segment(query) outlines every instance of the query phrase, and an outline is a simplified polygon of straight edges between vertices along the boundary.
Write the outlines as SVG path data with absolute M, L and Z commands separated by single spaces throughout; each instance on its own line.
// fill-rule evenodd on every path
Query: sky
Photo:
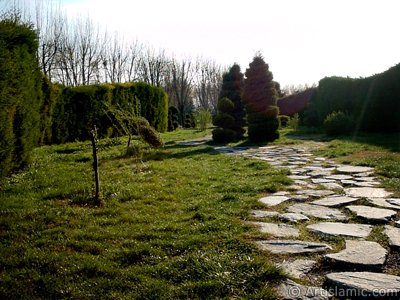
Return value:
M 134 39 L 177 56 L 195 58 L 200 56 L 214 60 L 220 64 L 229 66 L 238 62 L 244 72 L 256 52 L 260 51 L 268 64 L 275 80 L 284 85 L 312 84 L 327 76 L 365 77 L 382 72 L 400 62 L 400 19 L 398 15 L 400 8 L 400 0 L 202 0 L 52 0 L 59 2 L 70 16 L 89 16 L 95 22 L 112 32 L 117 31 L 128 39 Z

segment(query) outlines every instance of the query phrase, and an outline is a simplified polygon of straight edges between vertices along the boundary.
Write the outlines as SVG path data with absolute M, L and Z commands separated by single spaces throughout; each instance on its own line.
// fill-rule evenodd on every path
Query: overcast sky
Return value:
M 194 57 L 201 56 L 210 58 L 221 64 L 231 65 L 235 62 L 240 63 L 243 73 L 257 50 L 261 51 L 273 74 L 275 79 L 283 85 L 291 84 L 316 83 L 325 76 L 339 76 L 364 77 L 379 73 L 400 62 L 400 16 L 400 0 L 199 0 L 59 0 L 70 15 L 89 15 L 93 20 L 112 31 L 116 30 L 131 38 L 165 50 L 178 56 Z

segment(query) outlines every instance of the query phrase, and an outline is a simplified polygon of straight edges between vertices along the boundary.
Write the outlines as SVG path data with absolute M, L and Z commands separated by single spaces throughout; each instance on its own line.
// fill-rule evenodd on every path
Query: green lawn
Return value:
M 207 145 L 194 147 L 181 146 L 175 141 L 190 138 L 199 138 L 210 133 L 190 130 L 164 134 L 166 145 L 163 149 L 153 150 L 139 145 L 134 152 L 142 154 L 142 161 L 136 156 L 125 156 L 125 143 L 112 140 L 101 141 L 100 164 L 101 196 L 104 204 L 101 208 L 90 205 L 93 192 L 90 142 L 41 147 L 35 150 L 32 165 L 27 169 L 8 178 L 0 189 L 0 231 L 1 237 L 0 260 L 0 298 L 5 299 L 48 299 L 73 298 L 77 299 L 194 298 L 243 298 L 274 299 L 273 283 L 282 278 L 281 272 L 273 266 L 268 255 L 259 251 L 251 242 L 251 228 L 243 223 L 251 208 L 259 206 L 257 199 L 265 193 L 277 191 L 290 183 L 285 171 L 273 170 L 267 163 L 234 156 L 219 154 Z

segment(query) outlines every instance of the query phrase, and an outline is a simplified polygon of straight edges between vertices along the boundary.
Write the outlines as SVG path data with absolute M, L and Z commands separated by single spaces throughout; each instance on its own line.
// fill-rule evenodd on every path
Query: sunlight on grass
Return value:
M 257 199 L 263 194 L 279 190 L 289 183 L 286 172 L 273 169 L 265 162 L 219 154 L 208 146 L 189 147 L 171 143 L 158 150 L 145 148 L 141 161 L 125 155 L 125 142 L 102 141 L 105 146 L 99 151 L 101 192 L 105 206 L 98 208 L 88 205 L 92 196 L 92 175 L 89 143 L 76 143 L 42 147 L 35 150 L 33 165 L 28 169 L 9 178 L 0 191 L 1 204 L 0 294 L 3 299 L 22 298 L 101 298 L 122 299 L 145 298 L 249 298 L 275 299 L 271 287 L 282 275 L 255 246 L 245 239 L 246 228 L 241 219 L 250 209 L 257 206 Z M 166 142 L 207 136 L 208 132 L 182 130 L 164 135 Z

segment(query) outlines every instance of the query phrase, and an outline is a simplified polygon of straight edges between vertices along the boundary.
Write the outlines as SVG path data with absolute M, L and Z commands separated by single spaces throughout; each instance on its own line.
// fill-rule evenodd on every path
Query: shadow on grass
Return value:
M 189 147 L 181 145 L 174 145 L 174 146 L 166 148 L 166 149 L 170 148 L 181 149 L 190 148 L 190 150 L 186 151 L 181 151 L 174 153 L 164 153 L 165 157 L 163 158 L 168 159 L 172 158 L 177 159 L 191 157 L 198 155 L 206 154 L 211 155 L 218 155 L 219 153 L 213 149 L 214 148 L 208 146 L 206 147 L 197 148 L 193 149 L 193 146 Z

